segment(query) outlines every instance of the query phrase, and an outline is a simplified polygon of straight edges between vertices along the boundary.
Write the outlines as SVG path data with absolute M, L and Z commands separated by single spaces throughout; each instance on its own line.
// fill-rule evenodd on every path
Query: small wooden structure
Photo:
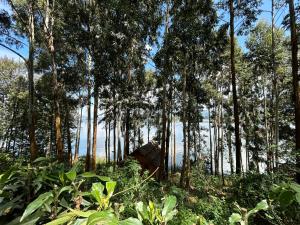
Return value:
M 137 160 L 140 163 L 143 170 L 147 169 L 150 173 L 151 174 L 152 173 L 159 167 L 160 163 L 160 158 L 161 150 L 157 142 L 152 141 L 147 144 L 140 147 L 133 151 L 130 155 L 131 156 Z M 154 176 L 157 178 L 159 174 L 159 170 L 157 170 Z

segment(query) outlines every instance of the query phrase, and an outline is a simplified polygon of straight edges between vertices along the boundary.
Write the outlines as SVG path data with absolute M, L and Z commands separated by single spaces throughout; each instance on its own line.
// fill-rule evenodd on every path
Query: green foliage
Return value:
M 229 217 L 229 221 L 230 225 L 234 225 L 238 223 L 242 225 L 248 225 L 249 223 L 249 217 L 252 215 L 256 214 L 258 211 L 263 210 L 267 210 L 269 206 L 266 200 L 263 200 L 257 204 L 256 207 L 249 211 L 245 210 L 247 209 L 241 208 L 237 203 L 236 206 L 238 210 L 238 213 L 234 213 Z
M 142 202 L 140 202 L 136 203 L 136 212 L 137 210 L 139 220 L 143 222 L 143 224 L 156 225 L 163 224 L 167 224 L 168 221 L 172 220 L 172 219 L 177 212 L 177 210 L 175 210 L 176 202 L 176 197 L 174 196 L 169 196 L 165 198 L 162 208 L 156 205 L 151 201 L 150 200 L 148 206 L 147 206 Z

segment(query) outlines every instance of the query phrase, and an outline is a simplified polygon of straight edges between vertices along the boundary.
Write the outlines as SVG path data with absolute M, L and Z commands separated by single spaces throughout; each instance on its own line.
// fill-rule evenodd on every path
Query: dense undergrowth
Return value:
M 96 173 L 84 172 L 83 163 L 79 161 L 71 168 L 45 158 L 40 158 L 30 165 L 20 160 L 13 162 L 9 156 L 1 155 L 0 180 L 0 224 L 77 224 L 127 224 L 149 224 L 153 225 L 164 224 L 176 225 L 183 224 L 217 225 L 236 224 L 284 224 L 291 225 L 300 224 L 300 186 L 279 173 L 269 175 L 263 174 L 247 173 L 242 177 L 226 176 L 224 180 L 215 176 L 205 175 L 200 165 L 194 166 L 192 170 L 191 187 L 188 192 L 177 185 L 179 180 L 179 173 L 174 173 L 168 177 L 170 181 L 159 183 L 148 173 L 142 171 L 137 161 L 129 160 L 119 168 L 112 165 L 98 165 Z

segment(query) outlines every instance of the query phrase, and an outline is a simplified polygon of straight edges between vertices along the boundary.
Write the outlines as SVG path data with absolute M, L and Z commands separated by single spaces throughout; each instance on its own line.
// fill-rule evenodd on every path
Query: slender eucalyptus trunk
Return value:
M 188 190 L 190 187 L 190 157 L 191 141 L 191 130 L 190 125 L 191 127 L 190 121 L 190 117 L 188 120 L 187 137 L 187 157 L 186 162 L 187 166 L 186 171 L 186 179 L 185 186 Z
M 46 2 L 46 7 L 45 24 L 44 31 L 47 38 L 47 46 L 50 54 L 52 74 L 53 94 L 54 107 L 55 123 L 55 137 L 56 149 L 57 157 L 59 162 L 63 162 L 63 149 L 62 130 L 61 132 L 62 127 L 59 98 L 59 93 L 61 92 L 58 81 L 58 76 L 56 60 L 56 52 L 54 42 L 54 34 L 53 34 L 55 18 L 54 19 L 53 13 L 55 6 L 55 0 L 52 1 L 50 6 L 50 1 L 48 0 Z
M 99 93 L 99 88 L 97 79 L 95 79 L 94 92 L 94 102 L 93 119 L 93 137 L 92 154 L 92 170 L 95 171 L 96 169 L 97 151 L 97 136 L 98 118 L 98 111 Z
M 120 162 L 122 161 L 122 156 L 121 147 L 120 132 L 120 128 L 121 130 L 120 125 L 120 119 L 118 116 L 117 123 L 117 139 L 118 143 L 117 150 L 118 154 L 117 155 L 117 161 Z
M 186 90 L 187 68 L 185 65 L 182 75 L 183 75 L 183 79 L 182 96 L 182 114 L 183 132 L 183 161 L 182 165 L 180 181 L 180 184 L 183 188 L 186 175 L 186 169 L 187 153 L 187 149 L 186 130 Z
M 117 124 L 116 119 L 116 112 L 114 108 L 114 114 L 113 129 L 113 149 L 114 153 L 113 158 L 114 156 L 114 164 L 116 164 L 117 160 L 117 147 L 116 132 L 116 126 L 117 126 L 116 122 Z
M 297 155 L 296 158 L 296 164 L 297 170 L 296 179 L 299 184 L 300 182 L 300 93 L 299 82 L 298 65 L 297 52 L 298 54 L 297 32 L 294 4 L 294 0 L 289 0 L 290 23 L 291 38 L 292 62 L 293 86 L 294 97 L 295 113 L 295 121 L 296 133 L 295 137 L 296 141 L 295 155 Z
M 216 176 L 219 175 L 219 151 L 218 134 L 218 130 L 217 113 L 217 107 L 215 104 L 215 108 L 214 112 L 215 110 L 214 123 L 214 148 L 215 146 L 214 157 L 215 173 Z
M 275 103 L 275 108 L 274 106 L 275 114 L 275 121 L 274 128 L 275 136 L 274 134 L 275 152 L 275 160 L 276 168 L 278 168 L 279 162 L 278 148 L 280 147 L 278 146 L 279 142 L 279 103 L 278 88 L 276 71 L 275 64 L 275 38 L 274 31 L 275 27 L 274 8 L 275 8 L 274 1 L 276 0 L 272 0 L 272 7 L 271 11 L 272 17 L 272 64 L 273 80 Z
M 81 131 L 82 115 L 83 108 L 82 101 L 82 97 L 80 97 L 80 102 L 79 100 L 80 108 L 80 112 L 77 124 L 76 139 L 75 144 L 75 146 L 74 161 L 72 162 L 76 163 L 78 161 L 79 155 L 80 138 Z
M 126 159 L 129 155 L 129 138 L 130 132 L 129 134 L 130 126 L 130 111 L 128 108 L 126 114 L 125 130 L 125 137 L 124 152 L 124 159 Z
M 223 95 L 222 95 L 221 99 L 220 114 L 220 119 L 221 135 L 221 140 L 220 138 L 221 144 L 221 172 L 223 184 L 224 186 L 224 134 L 223 117 Z M 221 90 L 221 94 L 223 94 L 222 92 L 222 87 Z
M 109 120 L 108 127 L 108 160 L 109 164 L 111 161 L 111 152 L 110 148 L 111 140 L 110 141 L 111 133 L 111 128 L 110 130 L 111 126 L 111 122 Z
M 29 6 L 29 19 L 28 23 L 29 33 L 29 54 L 27 63 L 28 71 L 28 84 L 29 98 L 28 102 L 29 104 L 28 117 L 30 148 L 30 160 L 33 161 L 35 160 L 38 154 L 36 139 L 35 134 L 35 119 L 34 98 L 34 66 L 35 38 L 35 34 L 34 13 L 34 1 L 30 1 Z
M 210 148 L 210 170 L 212 176 L 213 173 L 213 152 L 212 141 L 211 126 L 211 118 L 210 107 L 208 107 L 208 115 L 209 131 L 209 138 L 210 142 L 209 140 Z
M 65 122 L 64 126 L 66 127 L 67 143 L 67 150 L 68 148 L 67 155 L 68 163 L 71 167 L 72 163 L 72 146 L 70 124 L 70 110 L 67 102 L 66 104 L 66 109 L 65 118 Z
M 232 147 L 232 138 L 231 131 L 227 131 L 227 141 L 228 151 L 229 157 L 230 171 L 232 175 L 234 173 L 233 162 Z
M 240 139 L 239 122 L 239 114 L 238 103 L 236 85 L 236 81 L 235 60 L 235 50 L 234 29 L 234 7 L 233 0 L 229 0 L 230 8 L 230 38 L 231 52 L 230 57 L 231 65 L 232 85 L 233 100 L 234 112 L 235 135 L 236 155 L 236 173 L 239 174 L 241 173 L 241 166 L 242 162 L 241 153 L 241 143 Z
M 107 125 L 107 119 L 105 119 L 105 155 L 106 163 L 108 163 L 108 135 L 107 128 L 108 130 Z
M 88 91 L 87 100 L 87 149 L 86 156 L 85 169 L 86 171 L 90 171 L 91 163 L 91 93 L 90 74 L 90 57 L 88 54 L 87 65 L 88 69 L 86 70 L 88 71 L 87 78 L 87 87 Z
M 173 163 L 172 161 L 173 165 L 173 170 L 175 173 L 176 167 L 176 118 L 174 115 L 174 122 L 173 131 L 174 129 L 173 134 Z

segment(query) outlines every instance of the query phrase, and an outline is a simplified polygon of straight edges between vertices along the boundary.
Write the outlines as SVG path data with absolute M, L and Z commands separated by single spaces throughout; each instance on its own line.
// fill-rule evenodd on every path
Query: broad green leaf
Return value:
M 296 183 L 292 183 L 290 184 L 291 190 L 292 188 L 295 192 L 300 193 L 300 185 Z
M 89 216 L 87 223 L 87 225 L 99 225 L 97 224 L 106 225 L 117 225 L 118 223 L 118 221 L 114 214 L 110 211 L 100 211 L 102 212 L 97 212 Z
M 44 225 L 59 225 L 64 224 L 71 221 L 71 220 L 75 218 L 75 216 L 71 214 L 70 216 L 70 214 L 66 214 L 65 216 L 58 218 Z
M 10 213 L 10 211 L 14 209 L 14 207 L 18 206 L 18 200 L 19 202 L 22 198 L 22 195 L 20 195 L 10 201 L 6 202 L 4 202 L 4 203 L 0 205 L 0 216 L 2 216 Z
M 296 193 L 295 198 L 298 204 L 300 204 L 300 193 Z
M 36 159 L 32 162 L 34 163 L 41 162 L 41 161 L 45 161 L 48 159 L 45 157 L 40 157 Z
M 116 184 L 116 182 L 112 181 L 108 181 L 110 182 L 106 182 L 107 197 L 108 195 L 109 199 L 113 194 Z
M 284 190 L 279 196 L 279 200 L 281 207 L 285 208 L 286 207 L 291 204 L 294 199 L 294 194 L 295 196 L 294 192 L 293 192 L 289 190 Z
M 263 200 L 257 204 L 255 208 L 255 209 L 260 210 L 267 210 L 268 208 L 268 204 L 266 200 Z
M 35 225 L 39 219 L 43 214 L 44 213 L 40 210 L 37 210 L 37 211 L 26 218 L 22 221 L 22 224 L 20 221 L 21 217 L 18 217 L 16 218 L 12 221 L 7 224 L 8 225 L 21 225 L 19 224 L 26 225 Z
M 136 212 L 137 210 L 139 220 L 144 221 L 142 220 L 149 219 L 149 216 L 148 211 L 146 206 L 143 202 L 139 202 L 135 204 Z
M 139 220 L 136 218 L 129 218 L 127 219 L 126 219 L 122 221 L 119 222 L 118 225 L 143 225 L 143 223 Z
M 83 219 L 82 218 L 78 218 L 78 220 L 77 218 L 73 225 L 86 225 L 87 223 L 87 218 Z
M 176 205 L 176 197 L 174 196 L 168 196 L 165 200 L 164 206 L 162 212 L 162 216 L 164 217 L 174 209 Z
M 95 210 L 90 210 L 85 212 L 83 211 L 70 209 L 71 212 L 73 213 L 77 216 L 87 218 L 91 215 L 97 211 Z
M 232 213 L 232 214 L 229 219 L 229 221 L 230 225 L 235 225 L 237 223 L 242 221 L 242 218 L 240 214 L 236 213 Z
M 79 175 L 85 178 L 89 178 L 95 177 L 99 176 L 92 172 L 86 172 Z
M 101 200 L 103 197 L 104 186 L 100 183 L 93 183 L 92 185 L 92 189 L 91 193 L 98 203 L 101 204 L 102 201 Z
M 77 174 L 75 170 L 73 169 L 72 168 L 69 172 L 65 173 L 66 177 L 71 181 L 73 182 L 76 178 Z
M 108 177 L 104 176 L 97 176 L 99 179 L 106 182 L 110 181 L 112 180 Z
M 268 208 L 268 204 L 266 200 L 263 200 L 257 204 L 256 207 L 248 212 L 248 216 L 252 215 L 252 214 L 256 213 L 261 210 L 267 210 Z
M 70 192 L 69 193 L 73 190 L 71 186 L 63 186 L 65 187 L 61 188 L 58 194 L 59 197 L 60 195 L 60 194 L 66 191 Z
M 97 177 L 97 178 L 103 181 L 106 181 L 107 182 L 112 180 L 108 177 L 102 176 L 100 176 L 92 172 L 86 172 L 80 175 L 85 178 L 87 178 Z
M 177 213 L 179 211 L 176 210 L 174 210 L 170 212 L 165 216 L 164 221 L 167 222 L 173 219 L 173 218 Z
M 28 216 L 41 207 L 49 198 L 53 197 L 53 196 L 52 192 L 48 192 L 41 194 L 41 195 L 27 206 L 20 220 L 21 222 Z

